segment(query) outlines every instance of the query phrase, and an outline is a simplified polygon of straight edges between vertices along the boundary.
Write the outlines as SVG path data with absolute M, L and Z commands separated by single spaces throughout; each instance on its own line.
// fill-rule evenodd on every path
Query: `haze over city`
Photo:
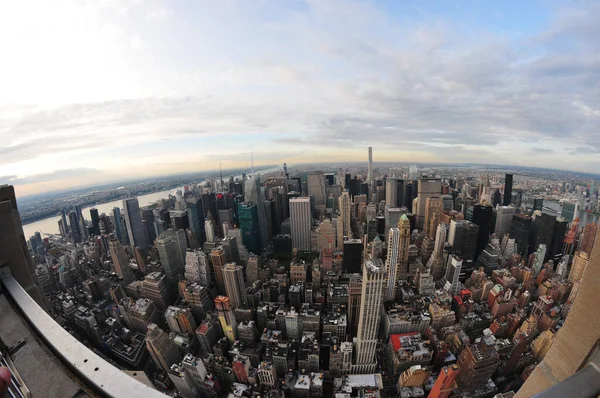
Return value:
M 377 161 L 484 163 L 561 168 L 576 171 L 596 172 L 600 165 L 598 65 L 600 5 L 592 2 L 541 1 L 523 2 L 355 2 L 351 1 L 213 2 L 106 1 L 100 2 L 60 1 L 20 1 L 0 4 L 0 46 L 3 56 L 0 77 L 0 183 L 14 184 L 19 196 L 120 179 L 217 169 L 220 158 L 223 168 L 248 167 L 250 150 L 254 150 L 255 165 L 350 161 L 364 158 L 364 146 L 375 147 Z

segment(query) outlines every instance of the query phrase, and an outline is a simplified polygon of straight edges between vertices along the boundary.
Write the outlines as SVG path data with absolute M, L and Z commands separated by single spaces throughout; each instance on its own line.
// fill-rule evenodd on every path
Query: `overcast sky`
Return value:
M 129 177 L 215 169 L 220 157 L 224 168 L 249 165 L 249 151 L 253 149 L 255 164 L 320 162 L 366 159 L 366 146 L 374 146 L 374 161 L 468 162 L 550 167 L 593 172 L 600 171 L 600 3 L 591 1 L 398 1 L 366 2 L 318 0 L 300 1 L 225 0 L 211 1 L 46 1 L 1 1 L 0 7 L 0 182 L 15 184 L 20 195 Z

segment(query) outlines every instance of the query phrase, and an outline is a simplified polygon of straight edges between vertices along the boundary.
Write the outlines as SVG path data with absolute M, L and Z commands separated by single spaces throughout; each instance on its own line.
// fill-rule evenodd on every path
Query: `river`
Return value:
M 36 221 L 22 226 L 25 237 L 28 238 L 33 235 L 38 231 L 42 233 L 42 237 L 45 234 L 59 234 L 58 220 L 60 219 L 60 216 L 55 216 Z M 156 202 L 158 199 L 167 198 L 169 194 L 173 194 L 179 189 L 183 191 L 183 187 L 177 187 L 172 189 L 166 190 L 144 195 L 138 196 L 138 199 L 140 207 L 146 206 Z M 92 207 L 98 209 L 99 214 L 105 213 L 109 215 L 114 207 L 122 208 L 122 199 L 110 202 L 89 206 L 82 209 L 82 214 L 86 220 L 90 220 L 90 215 L 89 211 Z M 280 170 L 280 167 L 279 167 L 256 171 L 264 174 L 274 172 Z M 241 179 L 242 175 L 234 176 L 234 178 Z

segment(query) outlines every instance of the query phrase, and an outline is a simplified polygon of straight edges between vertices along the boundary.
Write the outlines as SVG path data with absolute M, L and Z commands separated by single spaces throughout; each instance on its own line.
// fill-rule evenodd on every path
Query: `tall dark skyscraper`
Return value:
M 344 242 L 343 247 L 343 257 L 342 268 L 345 273 L 361 273 L 361 269 L 363 252 L 363 245 L 361 239 L 349 239 Z
M 510 232 L 510 236 L 514 238 L 517 246 L 517 252 L 522 255 L 527 255 L 529 246 L 528 244 L 532 221 L 530 216 L 520 213 L 516 213 L 513 217 L 513 219 Z
M 203 245 L 206 240 L 204 225 L 205 216 L 202 199 L 198 197 L 186 199 L 187 210 L 189 219 L 190 226 L 193 234 L 196 241 L 199 245 Z
M 92 235 L 99 235 L 100 233 L 99 220 L 100 222 L 99 214 L 98 210 L 96 208 L 92 208 L 91 210 L 90 208 L 90 215 L 92 223 L 92 229 L 91 231 Z
M 132 247 L 138 247 L 145 249 L 149 245 L 149 241 L 146 233 L 145 235 L 140 211 L 138 199 L 136 198 L 123 199 L 123 213 L 125 220 L 129 242 Z
M 77 243 L 81 242 L 81 236 L 78 219 L 77 214 L 75 211 L 73 211 L 69 213 L 69 222 L 71 234 L 71 238 L 73 242 L 73 243 Z
M 122 230 L 121 225 L 121 215 L 120 208 L 116 207 L 114 207 L 112 211 L 113 212 L 114 226 L 115 233 L 118 240 L 123 244 L 124 244 L 123 236 L 127 236 L 127 232 Z
M 512 197 L 513 174 L 506 174 L 505 177 L 503 205 L 506 206 L 510 205 Z
M 479 231 L 475 255 L 475 260 L 484 249 L 488 243 L 489 239 L 490 231 L 492 227 L 492 215 L 493 209 L 491 205 L 487 204 L 475 204 L 473 211 L 473 223 L 479 226 Z
M 63 207 L 61 210 L 61 218 L 63 227 L 65 234 L 68 234 L 70 230 L 68 225 L 67 218 L 67 214 L 65 209 Z

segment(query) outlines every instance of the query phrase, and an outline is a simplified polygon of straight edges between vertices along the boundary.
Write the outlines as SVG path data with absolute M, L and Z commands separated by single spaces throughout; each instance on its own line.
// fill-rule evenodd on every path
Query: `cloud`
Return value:
M 49 173 L 45 173 L 24 177 L 19 177 L 15 175 L 5 176 L 0 176 L 0 184 L 22 185 L 33 184 L 43 182 L 47 182 L 89 175 L 96 174 L 99 170 L 91 168 L 81 168 L 57 170 Z
M 102 153 L 118 147 L 159 145 L 166 140 L 184 140 L 190 136 L 251 144 L 257 137 L 268 136 L 272 145 L 260 149 L 265 159 L 279 159 L 297 152 L 330 151 L 333 157 L 355 147 L 371 145 L 388 150 L 415 150 L 451 161 L 467 161 L 477 156 L 501 153 L 506 162 L 541 162 L 543 157 L 528 157 L 532 146 L 567 148 L 563 161 L 575 160 L 575 156 L 592 156 L 600 146 L 600 64 L 596 55 L 600 49 L 600 5 L 556 8 L 548 26 L 532 33 L 513 35 L 514 30 L 461 24 L 458 17 L 404 9 L 396 14 L 370 2 L 325 2 L 312 0 L 293 7 L 272 3 L 250 4 L 236 1 L 181 9 L 131 4 L 108 21 L 131 40 L 118 58 L 127 61 L 132 82 L 139 75 L 138 95 L 58 105 L 15 108 L 3 112 L 0 105 L 0 173 L 15 174 L 8 166 L 49 153 L 68 158 L 73 154 L 86 153 L 98 168 L 104 167 Z M 104 78 L 107 91 L 120 90 L 123 82 Z M 225 156 L 237 160 L 246 157 L 238 147 Z M 180 152 L 191 153 L 199 149 L 182 146 Z M 506 24 L 511 18 L 506 14 L 501 20 Z M 142 152 L 131 156 L 150 156 Z M 217 154 L 205 158 L 214 161 Z

